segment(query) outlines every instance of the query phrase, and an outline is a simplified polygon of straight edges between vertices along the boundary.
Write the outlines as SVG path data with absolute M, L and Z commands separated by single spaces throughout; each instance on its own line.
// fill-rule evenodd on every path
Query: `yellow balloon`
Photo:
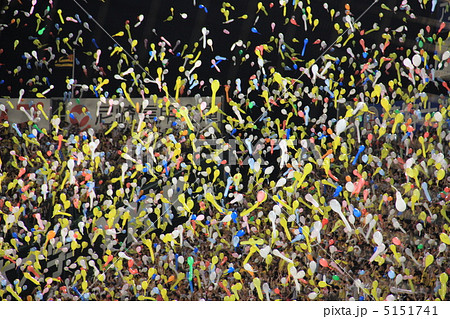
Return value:
M 447 245 L 450 245 L 450 240 L 449 236 L 445 233 L 441 233 L 440 236 L 440 240 Z
M 437 178 L 439 181 L 443 179 L 445 176 L 445 171 L 442 169 L 440 169 L 437 173 Z
M 448 281 L 448 275 L 446 273 L 442 273 L 440 276 L 440 280 L 442 284 L 442 285 L 446 285 L 446 284 Z
M 380 126 L 379 133 L 379 137 L 380 137 L 385 134 L 386 130 L 386 128 L 382 126 L 381 128 Z
M 63 202 L 64 208 L 66 210 L 70 207 L 71 203 L 71 202 L 66 200 L 66 201 Z
M 84 144 L 82 148 L 84 153 L 87 154 L 91 153 L 90 152 L 90 149 L 88 145 L 89 144 Z
M 425 221 L 426 217 L 427 217 L 425 212 L 423 210 L 419 215 L 419 219 L 423 221 Z
M 319 19 L 315 19 L 313 23 L 314 25 L 314 29 L 319 23 Z
M 427 256 L 425 260 L 425 269 L 429 266 L 434 262 L 434 256 L 430 254 L 430 255 Z
M 302 229 L 302 233 L 306 236 L 309 236 L 309 228 L 308 226 L 304 226 Z
M 381 101 L 381 104 L 384 109 L 388 114 L 391 108 L 391 106 L 387 98 L 383 98 Z
M 327 285 L 327 283 L 323 281 L 320 281 L 318 284 L 319 287 L 321 288 L 325 288 Z

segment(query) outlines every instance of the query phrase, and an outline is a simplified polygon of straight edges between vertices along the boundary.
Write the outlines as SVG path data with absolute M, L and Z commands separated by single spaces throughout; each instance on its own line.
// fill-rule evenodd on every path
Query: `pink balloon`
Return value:
M 266 199 L 267 195 L 264 191 L 263 192 L 262 190 L 258 192 L 257 197 L 257 201 L 260 203 L 264 201 Z
M 396 237 L 395 236 L 392 240 L 393 243 L 398 246 L 401 245 L 401 241 Z

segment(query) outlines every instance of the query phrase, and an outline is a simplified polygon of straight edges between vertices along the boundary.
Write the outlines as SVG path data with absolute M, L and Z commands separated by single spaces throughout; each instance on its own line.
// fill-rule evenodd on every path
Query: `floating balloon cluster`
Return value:
M 51 128 L 40 127 L 40 116 L 48 117 L 42 107 L 24 111 L 29 121 L 20 124 L 2 120 L 0 175 L 0 295 L 1 299 L 36 300 L 203 300 L 362 300 L 447 299 L 450 221 L 446 210 L 450 191 L 447 156 L 449 152 L 448 100 L 442 95 L 434 99 L 435 111 L 426 110 L 432 97 L 428 90 L 449 91 L 448 84 L 435 73 L 446 69 L 450 55 L 444 44 L 448 34 L 445 20 L 419 30 L 412 41 L 408 31 L 421 14 L 438 15 L 437 1 L 414 1 L 415 12 L 407 0 L 392 8 L 375 0 L 357 13 L 351 0 L 341 7 L 307 1 L 259 2 L 245 12 L 226 2 L 210 8 L 194 0 L 190 11 L 178 11 L 175 4 L 164 23 L 192 23 L 192 12 L 206 16 L 216 11 L 223 17 L 221 34 L 207 23 L 199 29 L 198 40 L 191 46 L 156 32 L 157 42 L 141 41 L 132 35 L 147 22 L 144 13 L 107 38 L 115 44 L 108 48 L 91 36 L 102 25 L 76 1 L 78 12 L 70 15 L 49 1 L 9 1 L 2 11 L 14 17 L 1 25 L 2 30 L 24 27 L 36 49 L 20 54 L 25 64 L 14 66 L 5 60 L 1 67 L 26 84 L 19 93 L 19 99 L 48 97 L 54 88 L 51 76 L 58 64 L 64 63 L 75 47 L 94 46 L 94 50 L 84 52 L 91 62 L 79 65 L 87 77 L 95 72 L 94 83 L 80 84 L 73 78 L 67 78 L 66 103 L 88 92 L 107 105 L 129 103 L 139 117 L 135 119 L 124 113 L 124 120 L 97 131 L 67 127 L 57 115 L 49 118 Z M 247 28 L 253 42 L 242 39 L 230 44 L 227 52 L 218 51 L 217 43 L 230 34 L 232 24 L 250 20 Z M 210 106 L 202 101 L 191 107 L 177 103 L 180 97 L 202 92 L 212 97 Z M 252 74 L 222 81 L 213 75 L 234 65 Z M 335 38 L 329 42 L 312 38 L 321 25 L 331 25 Z M 153 118 L 146 108 L 151 100 L 166 111 L 166 116 Z M 301 39 L 275 32 L 284 24 L 306 35 Z M 400 15 L 402 25 L 381 27 L 384 16 Z M 26 69 L 48 72 L 48 77 L 21 78 Z M 224 94 L 231 114 L 224 113 L 216 96 Z M 211 123 L 207 118 L 221 111 L 225 123 Z M 173 126 L 165 130 L 158 124 L 174 114 Z M 15 99 L 9 98 L 1 112 L 15 109 Z M 367 23 L 364 17 L 370 12 L 378 12 L 378 20 Z M 11 50 L 19 52 L 23 48 L 20 41 L 13 41 Z M 78 33 L 66 33 L 67 24 L 78 28 Z M 174 74 L 175 84 L 168 86 L 168 74 Z M 135 94 L 142 96 L 142 103 L 132 102 Z M 270 63 L 272 56 L 282 60 L 279 65 Z M 147 53 L 145 65 L 137 52 Z M 118 65 L 103 64 L 104 56 Z M 257 38 L 270 34 L 265 44 Z M 212 76 L 202 79 L 200 69 Z M 381 43 L 369 43 L 376 38 L 384 39 Z

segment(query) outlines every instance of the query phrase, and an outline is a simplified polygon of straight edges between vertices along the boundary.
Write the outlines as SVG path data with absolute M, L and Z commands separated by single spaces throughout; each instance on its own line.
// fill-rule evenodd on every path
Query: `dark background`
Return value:
M 311 59 L 317 59 L 321 53 L 320 45 L 313 45 L 314 40 L 321 39 L 329 45 L 338 37 L 333 24 L 338 23 L 345 29 L 342 20 L 345 14 L 345 4 L 349 4 L 354 18 L 358 17 L 371 5 L 372 1 L 328 1 L 329 10 L 333 9 L 341 14 L 332 21 L 329 14 L 323 7 L 323 1 L 311 1 L 313 19 L 319 18 L 320 23 L 312 33 L 310 25 L 308 32 L 304 32 L 301 8 L 294 9 L 289 1 L 285 18 L 277 0 L 270 9 L 270 1 L 263 1 L 269 16 L 260 11 L 257 15 L 258 1 L 230 1 L 236 10 L 230 10 L 230 19 L 235 19 L 234 23 L 224 24 L 225 19 L 221 11 L 223 1 L 183 1 L 163 0 L 143 1 L 135 0 L 121 1 L 77 0 L 93 19 L 80 9 L 73 0 L 53 0 L 53 8 L 44 15 L 46 9 L 49 5 L 49 1 L 38 1 L 31 17 L 24 16 L 31 9 L 31 1 L 2 1 L 0 41 L 0 96 L 18 97 L 20 89 L 25 89 L 25 97 L 35 97 L 37 92 L 42 92 L 52 83 L 55 87 L 46 97 L 62 96 L 67 89 L 65 81 L 73 76 L 71 67 L 57 68 L 54 62 L 65 55 L 56 50 L 56 40 L 61 40 L 60 48 L 71 54 L 71 50 L 61 41 L 72 33 L 74 37 L 68 42 L 76 51 L 75 78 L 79 84 L 95 84 L 98 77 L 107 78 L 112 82 L 103 88 L 112 96 L 120 84 L 112 78 L 117 72 L 118 54 L 109 57 L 112 48 L 116 45 L 106 32 L 112 35 L 124 30 L 125 36 L 114 38 L 130 53 L 130 46 L 124 23 L 129 22 L 133 39 L 139 40 L 135 54 L 141 66 L 147 69 L 153 78 L 157 77 L 156 69 L 162 65 L 160 61 L 148 64 L 151 43 L 156 43 L 156 52 L 160 51 L 159 43 L 162 36 L 174 46 L 176 42 L 181 41 L 173 54 L 167 52 L 168 63 L 165 67 L 168 71 L 164 78 L 172 95 L 176 77 L 184 75 L 177 71 L 184 61 L 183 56 L 177 56 L 187 44 L 186 54 L 192 52 L 195 42 L 199 43 L 203 65 L 197 71 L 199 81 L 204 79 L 206 86 L 193 88 L 191 94 L 210 95 L 209 79 L 217 79 L 223 84 L 231 80 L 231 92 L 235 88 L 234 81 L 239 77 L 242 81 L 242 91 L 246 93 L 249 79 L 258 69 L 254 50 L 257 45 L 268 43 L 277 48 L 271 37 L 277 38 L 279 33 L 284 34 L 285 42 L 298 53 L 297 70 L 293 69 L 295 63 L 287 58 L 283 60 L 276 49 L 270 54 L 265 51 L 266 67 L 272 66 L 284 76 L 296 78 L 302 74 L 298 69 Z M 368 61 L 360 56 L 362 50 L 359 41 L 362 37 L 369 49 L 373 43 L 378 47 L 384 40 L 381 36 L 385 28 L 394 29 L 402 25 L 407 25 L 407 44 L 401 44 L 394 39 L 386 51 L 385 56 L 398 51 L 398 46 L 411 47 L 417 43 L 417 34 L 428 22 L 441 17 L 442 12 L 438 4 L 435 13 L 431 13 L 430 5 L 422 10 L 416 1 L 409 1 L 416 18 L 412 20 L 405 10 L 388 11 L 380 6 L 382 2 L 389 8 L 399 7 L 402 1 L 390 0 L 377 2 L 361 19 L 362 29 L 370 30 L 375 22 L 379 24 L 380 31 L 362 36 L 356 31 L 352 50 L 359 57 L 355 62 L 359 65 Z M 53 53 L 57 56 L 48 65 L 52 72 L 32 58 L 27 65 L 24 53 L 36 50 L 39 60 L 50 59 L 48 47 L 53 47 Z M 208 37 L 214 40 L 214 51 L 201 48 L 202 26 L 211 31 Z M 84 28 L 82 24 L 65 21 L 63 26 L 56 11 L 60 8 L 64 17 L 74 17 L 77 13 L 82 23 L 87 22 L 92 32 Z M 93 68 L 94 58 L 91 54 L 97 50 L 91 39 L 94 39 L 102 51 L 98 70 Z M 220 73 L 211 67 L 210 60 L 217 55 L 228 58 L 219 64 Z M 249 46 L 240 53 L 237 49 L 231 52 L 230 47 L 240 39 Z M 39 28 L 47 27 L 41 36 L 36 31 L 37 19 L 34 13 L 39 13 L 43 20 Z M 337 57 L 348 55 L 345 50 L 336 48 L 327 53 Z M 72 44 L 78 33 L 82 29 L 83 46 Z M 305 37 L 309 39 L 304 58 L 300 55 Z M 145 19 L 139 27 L 133 27 L 141 13 Z M 300 26 L 284 22 L 293 15 Z M 152 93 L 159 93 L 155 84 L 146 84 Z M 436 32 L 438 22 L 431 25 L 431 34 Z M 248 53 L 250 58 L 240 64 L 240 59 Z M 171 14 L 171 7 L 174 13 L 172 21 L 165 21 Z M 37 40 L 44 45 L 39 49 L 33 41 Z M 308 78 L 304 75 L 301 79 L 309 87 Z M 92 90 L 83 97 L 95 97 Z M 272 34 L 271 25 L 273 21 L 277 24 Z M 232 56 L 238 59 L 237 65 L 233 65 Z M 142 69 L 137 66 L 134 72 L 143 73 Z M 248 19 L 237 19 L 244 14 L 248 15 Z M 56 22 L 62 28 L 59 33 L 55 26 Z M 29 80 L 36 76 L 40 77 L 34 83 Z M 253 26 L 258 30 L 259 34 L 250 31 Z M 183 20 L 180 13 L 185 13 L 189 16 Z M 224 28 L 230 31 L 229 36 L 222 32 Z M 137 97 L 140 93 L 135 89 L 132 93 Z M 346 71 L 346 81 L 352 72 Z M 20 42 L 14 50 L 15 39 Z M 87 77 L 83 71 L 83 65 L 87 70 Z M 207 7 L 207 13 L 199 5 Z M 103 31 L 94 21 L 103 26 Z M 192 65 L 188 63 L 186 69 L 190 69 Z M 124 63 L 122 71 L 128 68 Z M 13 72 L 19 66 L 20 72 Z M 343 69 L 352 65 L 342 65 Z M 254 26 L 255 17 L 259 19 Z M 293 43 L 293 37 L 299 41 Z M 129 85 L 132 79 L 128 75 Z M 305 8 L 308 1 L 303 1 Z M 427 48 L 434 49 L 434 44 Z M 386 79 L 391 78 L 384 73 Z

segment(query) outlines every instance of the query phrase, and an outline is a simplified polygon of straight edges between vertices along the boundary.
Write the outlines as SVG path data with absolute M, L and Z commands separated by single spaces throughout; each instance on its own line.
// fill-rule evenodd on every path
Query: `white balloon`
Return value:
M 402 197 L 401 193 L 398 191 L 396 191 L 396 203 L 395 205 L 397 210 L 401 212 L 404 212 L 406 209 L 406 204 Z
M 441 122 L 443 118 L 441 113 L 440 112 L 436 112 L 434 115 L 434 119 L 438 122 Z
M 281 214 L 281 210 L 280 206 L 276 205 L 274 207 L 273 205 L 273 210 L 275 214 L 276 216 L 277 214 L 277 216 Z
M 265 246 L 264 248 L 259 250 L 259 252 L 261 256 L 261 257 L 265 259 L 267 257 L 271 250 L 270 246 Z
M 309 193 L 305 195 L 305 199 L 309 202 L 316 207 L 320 207 L 319 206 L 318 202 L 313 198 L 313 196 Z
M 295 278 L 296 278 L 297 273 L 297 269 L 293 266 L 291 266 L 289 270 L 290 270 L 291 275 Z
M 396 297 L 394 295 L 390 294 L 386 297 L 386 301 L 395 301 L 396 299 Z
M 283 176 L 283 178 L 279 179 L 276 185 L 276 187 L 281 187 L 285 185 L 286 184 L 286 180 Z
M 276 218 L 276 216 L 274 212 L 272 211 L 270 211 L 269 214 L 269 220 L 272 222 L 274 222 Z
M 442 59 L 440 60 L 445 61 L 449 58 L 450 58 L 450 53 L 449 51 L 445 51 L 443 54 Z
M 349 182 L 346 183 L 345 187 L 348 192 L 352 193 L 354 191 L 355 187 L 353 183 L 349 181 Z
M 334 199 L 330 201 L 330 207 L 331 207 L 333 211 L 337 212 L 341 212 L 341 206 L 339 202 L 336 200 Z
M 414 55 L 412 61 L 415 67 L 419 67 L 421 63 L 422 59 L 420 55 L 419 54 L 415 54 L 417 55 Z
M 373 235 L 373 239 L 374 241 L 377 245 L 381 245 L 383 241 L 383 237 L 380 231 L 376 231 Z
M 308 298 L 311 300 L 314 300 L 317 296 L 318 294 L 315 292 L 310 292 L 312 293 L 308 294 Z
M 410 69 L 414 68 L 414 67 L 410 59 L 409 58 L 405 58 L 403 61 L 403 63 L 406 67 Z
M 223 223 L 231 221 L 232 217 L 231 219 L 231 214 L 227 215 L 223 218 L 221 222 L 223 222 Z
M 341 209 L 341 205 L 336 199 L 332 199 L 329 204 L 330 204 L 330 206 L 334 212 L 338 213 L 338 214 L 344 223 L 348 232 L 351 232 L 352 230 L 352 229 L 347 219 L 344 214 L 343 214 Z
M 309 268 L 311 269 L 312 273 L 314 273 L 317 267 L 317 263 L 314 261 L 310 261 Z
M 336 124 L 336 135 L 338 136 L 343 132 L 346 130 L 347 126 L 348 123 L 346 119 L 340 119 Z
M 402 282 L 403 278 L 402 274 L 397 274 L 395 281 L 396 285 L 398 285 Z
M 419 222 L 416 226 L 416 228 L 420 233 L 423 229 L 423 225 L 420 223 Z

